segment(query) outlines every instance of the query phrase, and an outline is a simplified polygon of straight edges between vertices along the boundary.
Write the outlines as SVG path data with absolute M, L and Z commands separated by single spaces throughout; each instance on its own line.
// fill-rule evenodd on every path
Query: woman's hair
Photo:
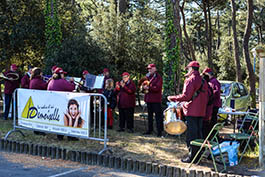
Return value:
M 54 73 L 52 76 L 52 79 L 57 80 L 57 79 L 61 79 L 61 77 L 62 79 L 61 74 Z
M 72 106 L 73 104 L 77 105 L 77 108 L 79 108 L 79 106 L 78 102 L 74 99 L 70 99 L 68 103 L 68 110 L 71 104 Z
M 105 89 L 109 90 L 114 89 L 114 83 L 113 79 L 107 79 L 105 82 Z
M 39 75 L 43 72 L 42 71 L 39 67 L 35 67 L 32 69 L 32 73 L 30 79 L 31 80 L 37 76 L 41 76 Z
M 74 99 L 70 99 L 68 102 L 68 109 L 69 109 L 70 105 L 74 105 L 72 104 L 77 105 L 77 109 L 79 109 L 79 105 L 77 101 Z M 78 119 L 78 127 L 82 127 L 81 126 L 83 120 L 80 116 L 80 119 Z M 76 120 L 73 120 L 73 125 L 75 121 Z

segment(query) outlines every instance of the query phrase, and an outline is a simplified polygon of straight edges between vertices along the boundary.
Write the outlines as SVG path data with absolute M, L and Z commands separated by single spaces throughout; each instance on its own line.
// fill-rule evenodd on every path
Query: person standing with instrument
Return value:
M 62 68 L 58 67 L 55 70 L 51 80 L 49 81 L 47 90 L 54 91 L 61 91 L 72 92 L 75 88 L 75 86 L 73 78 L 70 79 L 70 82 L 64 79 L 64 74 L 66 74 L 66 72 L 64 72 Z M 63 140 L 64 135 L 57 135 L 57 137 L 59 141 Z M 77 138 L 73 137 L 68 137 L 68 140 L 78 140 Z
M 23 77 L 22 76 L 21 83 L 21 88 L 25 88 L 28 89 L 29 88 L 31 73 L 32 75 L 32 67 L 30 66 L 28 66 L 28 73 L 27 71 Z
M 162 136 L 163 126 L 163 117 L 161 104 L 162 100 L 162 85 L 163 81 L 161 76 L 157 73 L 157 69 L 155 64 L 149 64 L 147 68 L 148 69 L 148 73 L 146 76 L 149 82 L 150 83 L 143 86 L 143 87 L 145 95 L 144 100 L 147 104 L 148 114 L 148 131 L 143 134 L 147 135 L 152 134 L 153 130 L 153 113 L 155 113 L 156 124 L 157 130 L 157 136 L 160 137 Z
M 43 74 L 41 69 L 37 67 L 36 67 L 32 69 L 32 73 L 30 79 L 29 89 L 45 90 L 47 90 L 48 83 L 43 80 L 42 76 Z
M 121 132 L 125 131 L 125 123 L 127 124 L 127 128 L 130 134 L 134 132 L 133 127 L 134 129 L 134 117 L 135 99 L 135 95 L 136 87 L 132 80 L 130 80 L 130 75 L 128 72 L 124 72 L 122 75 L 122 79 L 121 81 L 116 83 L 116 85 L 115 92 L 118 93 L 118 98 L 119 118 L 119 128 L 121 128 L 117 131 Z
M 18 88 L 19 88 L 20 81 L 20 77 L 17 71 L 17 66 L 16 64 L 12 64 L 10 67 L 10 70 L 6 71 L 4 74 L 5 78 L 4 76 L 5 81 L 4 83 L 5 89 L 4 87 L 5 101 L 5 105 L 4 120 L 7 120 L 10 108 L 11 100 L 13 103 L 12 99 L 12 95 L 15 89 Z M 13 110 L 13 106 L 12 105 L 12 110 Z M 13 111 L 12 112 L 13 115 Z
M 200 64 L 196 61 L 191 61 L 186 68 L 188 72 L 185 76 L 186 78 L 184 84 L 183 90 L 181 94 L 174 96 L 168 96 L 168 101 L 173 101 L 184 102 L 183 107 L 183 111 L 185 118 L 187 122 L 187 131 L 186 142 L 189 149 L 189 153 L 187 157 L 180 160 L 184 163 L 190 163 L 195 156 L 199 149 L 198 147 L 192 146 L 190 144 L 191 141 L 197 139 L 202 139 L 203 135 L 202 134 L 203 118 L 206 114 L 206 108 L 208 101 L 208 86 L 205 82 L 200 75 L 199 70 Z M 199 159 L 195 159 L 196 161 Z

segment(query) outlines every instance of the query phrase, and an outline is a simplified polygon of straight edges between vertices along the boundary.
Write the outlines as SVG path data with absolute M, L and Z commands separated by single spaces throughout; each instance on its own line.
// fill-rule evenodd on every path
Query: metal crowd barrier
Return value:
M 56 134 L 74 137 L 104 142 L 104 148 L 97 154 L 102 154 L 103 152 L 108 151 L 112 152 L 110 148 L 107 147 L 107 143 L 109 140 L 107 137 L 107 101 L 106 97 L 102 94 L 92 93 L 88 93 L 86 94 L 90 96 L 90 106 L 89 104 L 90 113 L 88 117 L 88 121 L 87 125 L 88 135 L 87 137 L 83 137 L 62 133 L 58 133 L 56 132 Z M 14 132 L 18 132 L 24 137 L 25 137 L 24 133 L 19 129 L 37 131 L 47 133 L 55 133 L 55 132 L 47 131 L 39 129 L 31 128 L 19 125 L 18 124 L 18 99 L 17 92 L 21 89 L 16 89 L 13 94 L 13 125 L 13 129 L 8 132 L 3 139 L 7 140 L 8 136 Z M 38 92 L 38 90 L 37 90 L 33 90 L 31 91 Z M 102 120 L 102 116 L 104 116 L 104 120 Z M 49 92 L 55 92 L 53 91 L 46 91 Z M 68 92 L 73 94 L 75 94 L 72 92 Z M 103 123 L 101 122 L 104 121 Z

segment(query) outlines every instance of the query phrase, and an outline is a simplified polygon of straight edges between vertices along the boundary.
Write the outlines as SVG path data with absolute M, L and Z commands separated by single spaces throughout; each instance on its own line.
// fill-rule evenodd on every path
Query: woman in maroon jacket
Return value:
M 29 89 L 44 90 L 48 89 L 47 88 L 48 83 L 43 80 L 42 77 L 42 70 L 40 68 L 36 67 L 32 69 L 30 79 L 29 85 Z M 41 135 L 46 135 L 46 133 L 37 131 L 34 131 L 34 134 Z
M 30 78 L 29 89 L 45 90 L 47 89 L 47 87 L 48 83 L 43 80 L 42 75 L 43 74 L 41 69 L 37 67 L 33 68 L 31 77 Z
M 66 74 L 66 72 L 64 72 L 62 68 L 58 67 L 54 70 L 54 73 L 51 80 L 49 81 L 47 90 L 54 91 L 66 91 L 71 92 L 75 89 L 75 85 L 72 77 L 69 83 L 65 78 L 64 80 L 64 74 Z M 58 140 L 63 140 L 64 135 L 57 135 Z M 72 137 L 68 137 L 68 140 L 79 140 L 76 138 Z
M 116 83 L 116 86 L 115 91 L 118 92 L 118 98 L 119 118 L 119 125 L 120 129 L 117 131 L 121 132 L 124 131 L 125 127 L 125 123 L 126 121 L 128 131 L 131 133 L 133 133 L 134 123 L 134 117 L 135 99 L 135 95 L 136 87 L 132 80 L 130 80 L 130 77 L 129 73 L 125 72 L 122 75 L 122 79 L 120 82 Z

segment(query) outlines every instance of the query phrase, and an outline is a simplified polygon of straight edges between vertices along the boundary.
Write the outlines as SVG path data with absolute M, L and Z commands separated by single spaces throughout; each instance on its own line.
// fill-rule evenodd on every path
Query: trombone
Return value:
M 0 81 L 2 79 L 12 81 L 20 79 L 19 78 L 19 74 L 18 73 L 14 73 L 10 72 L 11 73 L 7 73 L 5 76 L 3 73 L 0 73 Z

